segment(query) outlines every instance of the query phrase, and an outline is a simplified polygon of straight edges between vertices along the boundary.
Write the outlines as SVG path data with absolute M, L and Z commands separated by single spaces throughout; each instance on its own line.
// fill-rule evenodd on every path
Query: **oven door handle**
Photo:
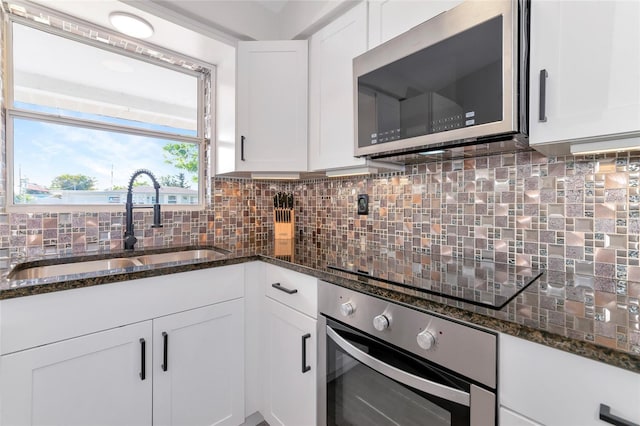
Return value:
M 329 326 L 326 326 L 327 335 L 341 348 L 348 354 L 363 364 L 384 375 L 398 382 L 431 395 L 468 407 L 470 406 L 470 394 L 466 392 L 443 385 L 417 376 L 403 371 L 393 366 L 387 364 L 371 356 L 352 345 Z

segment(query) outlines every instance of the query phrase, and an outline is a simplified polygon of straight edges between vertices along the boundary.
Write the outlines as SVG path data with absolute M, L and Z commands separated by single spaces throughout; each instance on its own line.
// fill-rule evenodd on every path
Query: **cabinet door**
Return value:
M 159 318 L 153 320 L 154 344 L 154 393 L 153 416 L 155 425 L 236 425 L 244 422 L 244 303 L 242 298 Z
M 530 144 L 534 146 L 551 142 L 595 138 L 610 135 L 630 133 L 640 136 L 640 1 L 532 1 L 531 6 L 531 16 L 530 119 Z M 546 85 L 545 100 L 541 99 L 540 84 L 543 69 L 547 75 L 542 77 Z M 541 121 L 541 102 L 545 110 L 543 114 L 547 121 Z
M 151 321 L 140 323 L 51 344 L 7 355 L 1 357 L 0 375 L 2 406 L 1 425 L 76 425 L 80 426 L 95 425 L 152 425 Z M 144 339 L 144 352 L 141 340 Z M 141 376 L 143 367 L 145 375 Z
M 612 414 L 636 423 L 640 420 L 640 374 L 625 370 L 579 356 L 507 335 L 500 334 L 500 348 L 499 385 L 500 405 L 506 407 L 535 422 L 546 425 L 571 426 L 604 425 L 599 419 L 600 403 L 609 406 Z
M 264 326 L 264 343 L 263 392 L 264 400 L 262 413 L 269 425 L 310 426 L 316 425 L 316 320 L 298 312 L 276 301 L 266 298 L 266 318 Z
M 237 144 L 236 163 L 238 171 L 279 171 L 307 171 L 308 52 L 307 41 L 265 41 L 239 42 L 237 56 Z
M 401 34 L 431 18 L 462 3 L 462 0 L 434 0 L 426 1 L 404 0 L 375 0 L 370 2 L 369 23 L 369 49 L 385 42 Z
M 362 2 L 312 36 L 310 40 L 310 62 L 309 79 L 310 83 L 309 126 L 309 169 L 316 170 L 365 165 L 365 159 L 354 158 L 354 127 L 353 58 L 365 52 L 367 48 L 367 2 Z

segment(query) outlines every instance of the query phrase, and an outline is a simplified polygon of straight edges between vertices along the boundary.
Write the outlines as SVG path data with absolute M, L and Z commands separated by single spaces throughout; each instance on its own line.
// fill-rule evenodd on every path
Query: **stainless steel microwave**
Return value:
M 354 59 L 355 155 L 381 159 L 399 153 L 419 152 L 423 154 L 479 144 L 501 143 L 504 148 L 506 141 L 516 141 L 519 147 L 526 146 L 528 99 L 528 15 L 529 5 L 527 0 L 487 1 L 469 0 L 421 24 Z

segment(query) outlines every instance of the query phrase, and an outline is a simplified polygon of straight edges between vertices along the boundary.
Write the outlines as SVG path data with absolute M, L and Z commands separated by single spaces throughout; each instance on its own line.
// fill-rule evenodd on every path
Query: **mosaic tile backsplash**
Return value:
M 495 261 L 623 280 L 640 281 L 639 250 L 640 210 L 640 153 L 619 154 L 615 156 L 548 158 L 534 151 L 409 166 L 407 172 L 343 179 L 327 179 L 282 183 L 223 178 L 213 178 L 212 205 L 202 212 L 163 212 L 164 229 L 150 229 L 150 212 L 135 212 L 135 229 L 144 231 L 140 246 L 198 243 L 227 243 L 230 247 L 257 244 L 273 237 L 271 218 L 272 196 L 279 191 L 294 192 L 297 221 L 296 234 L 309 237 L 339 238 L 347 245 L 362 245 Z M 7 213 L 0 215 L 0 246 L 16 255 L 38 255 L 56 252 L 80 252 L 121 248 L 124 207 L 121 213 Z M 356 210 L 357 194 L 369 194 L 369 215 L 358 216 Z

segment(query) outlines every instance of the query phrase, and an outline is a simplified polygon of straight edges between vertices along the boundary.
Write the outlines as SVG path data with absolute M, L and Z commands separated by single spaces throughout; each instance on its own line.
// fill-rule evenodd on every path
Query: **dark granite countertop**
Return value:
M 61 279 L 7 280 L 8 270 L 1 271 L 0 300 L 143 278 L 258 260 L 284 267 L 345 287 L 491 329 L 632 371 L 640 373 L 640 341 L 639 316 L 640 283 L 546 271 L 542 276 L 501 309 L 495 310 L 426 293 L 420 291 L 330 269 L 328 265 L 340 264 L 344 256 L 351 258 L 365 256 L 376 248 L 345 245 L 342 239 L 323 240 L 299 238 L 243 248 L 223 247 L 229 252 L 215 260 L 196 262 L 173 262 L 154 266 L 133 266 L 103 273 L 69 275 Z M 108 253 L 72 256 L 76 262 L 117 257 L 140 256 L 142 252 L 113 251 Z M 64 256 L 27 260 L 20 266 L 41 266 L 60 262 Z M 190 249 L 202 249 L 208 246 L 190 246 L 186 247 L 168 247 L 144 250 L 144 254 Z M 392 275 L 412 275 L 411 262 L 405 259 Z M 416 257 L 417 263 L 427 253 Z

